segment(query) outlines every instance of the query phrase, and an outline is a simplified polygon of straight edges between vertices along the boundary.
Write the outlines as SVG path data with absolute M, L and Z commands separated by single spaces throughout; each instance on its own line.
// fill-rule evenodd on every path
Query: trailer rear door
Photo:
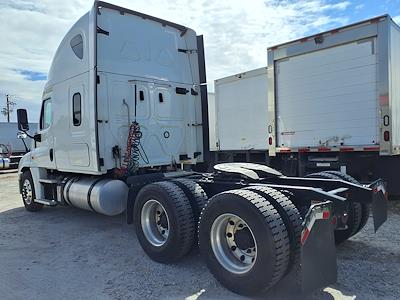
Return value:
M 370 38 L 279 60 L 275 62 L 275 73 L 277 132 L 277 147 L 284 147 L 355 146 L 373 145 L 379 143 L 379 115 L 377 83 L 377 59 L 376 38 Z

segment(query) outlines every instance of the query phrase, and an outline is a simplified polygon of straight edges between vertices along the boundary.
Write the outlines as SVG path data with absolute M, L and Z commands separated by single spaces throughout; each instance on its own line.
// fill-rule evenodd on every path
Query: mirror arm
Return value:
M 32 139 L 34 139 L 34 136 L 30 135 L 27 131 L 21 130 L 22 132 L 26 134 L 26 135 Z

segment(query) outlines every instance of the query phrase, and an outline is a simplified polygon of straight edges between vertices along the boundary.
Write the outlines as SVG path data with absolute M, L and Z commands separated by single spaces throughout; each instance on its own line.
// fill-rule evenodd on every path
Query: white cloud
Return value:
M 312 32 L 318 32 L 348 23 L 348 18 L 331 16 L 342 13 L 350 4 L 349 0 L 334 3 L 324 0 L 302 0 L 298 1 L 286 0 L 256 0 L 245 2 L 241 0 L 221 1 L 199 0 L 138 0 L 134 2 L 127 0 L 113 0 L 112 3 L 191 27 L 199 34 L 204 34 L 207 75 L 209 82 L 221 77 L 267 65 L 267 47 L 303 36 Z M 24 76 L 16 72 L 16 69 L 47 73 L 54 53 L 59 43 L 70 26 L 91 7 L 92 2 L 85 0 L 69 0 L 68 2 L 55 0 L 3 0 L 0 6 L 0 20 L 4 21 L 0 29 L 1 42 L 0 53 L 0 90 L 15 94 L 27 104 L 34 107 L 39 105 L 44 81 L 27 81 Z
M 393 19 L 399 26 L 400 24 L 400 14 L 399 16 L 393 17 Z

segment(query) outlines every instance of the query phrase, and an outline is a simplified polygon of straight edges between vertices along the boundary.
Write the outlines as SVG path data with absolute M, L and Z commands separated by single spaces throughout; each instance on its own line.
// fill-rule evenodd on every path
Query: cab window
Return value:
M 52 103 L 50 98 L 43 101 L 41 114 L 40 123 L 40 129 L 42 130 L 46 129 L 50 126 L 51 122 L 52 115 L 51 104 Z

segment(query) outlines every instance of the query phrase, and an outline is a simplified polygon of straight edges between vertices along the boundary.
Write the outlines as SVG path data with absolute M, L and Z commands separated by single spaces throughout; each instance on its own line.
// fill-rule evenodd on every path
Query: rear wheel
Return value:
M 176 179 L 172 182 L 180 187 L 184 192 L 188 198 L 192 207 L 193 213 L 195 219 L 196 225 L 201 211 L 204 207 L 208 199 L 207 195 L 202 187 L 197 183 L 192 180 L 186 179 Z
M 302 218 L 300 213 L 296 207 L 292 202 L 288 196 L 281 192 L 272 188 L 267 187 L 263 186 L 252 186 L 245 189 L 251 190 L 255 192 L 261 196 L 267 199 L 278 212 L 280 215 L 285 225 L 287 230 L 290 243 L 290 256 L 289 267 L 287 273 L 291 270 L 292 267 L 300 263 L 301 238 L 302 224 Z
M 241 294 L 250 295 L 260 293 L 271 287 L 281 279 L 288 268 L 290 249 L 290 243 L 285 225 L 277 210 L 271 204 L 269 200 L 250 190 L 232 190 L 215 195 L 207 203 L 201 214 L 199 224 L 199 239 L 200 251 L 213 275 L 226 287 L 232 291 Z
M 21 193 L 23 202 L 26 209 L 31 212 L 35 212 L 39 211 L 43 208 L 43 204 L 33 202 L 36 197 L 33 180 L 30 171 L 24 171 L 21 176 Z
M 361 207 L 361 220 L 360 225 L 356 233 L 357 233 L 364 228 L 367 222 L 370 215 L 370 209 L 371 209 L 370 205 L 362 203 L 360 203 Z M 356 179 L 349 175 L 338 171 L 325 171 L 328 173 L 333 174 L 339 177 L 343 180 L 348 181 L 348 182 L 360 185 L 360 183 Z
M 196 227 L 191 206 L 189 200 L 181 189 L 172 182 L 158 182 L 143 187 L 138 194 L 134 206 L 134 223 L 137 236 L 142 247 L 148 256 L 157 262 L 166 263 L 173 262 L 178 260 L 188 253 L 193 245 L 196 232 Z
M 361 224 L 362 214 L 362 208 L 360 204 L 355 202 L 349 201 L 347 216 L 346 229 L 338 229 L 334 231 L 336 245 L 345 241 L 358 232 Z M 307 175 L 306 177 L 315 178 L 334 179 L 338 179 L 342 180 L 344 179 L 335 174 L 328 172 L 318 172 L 320 173 L 315 173 Z

